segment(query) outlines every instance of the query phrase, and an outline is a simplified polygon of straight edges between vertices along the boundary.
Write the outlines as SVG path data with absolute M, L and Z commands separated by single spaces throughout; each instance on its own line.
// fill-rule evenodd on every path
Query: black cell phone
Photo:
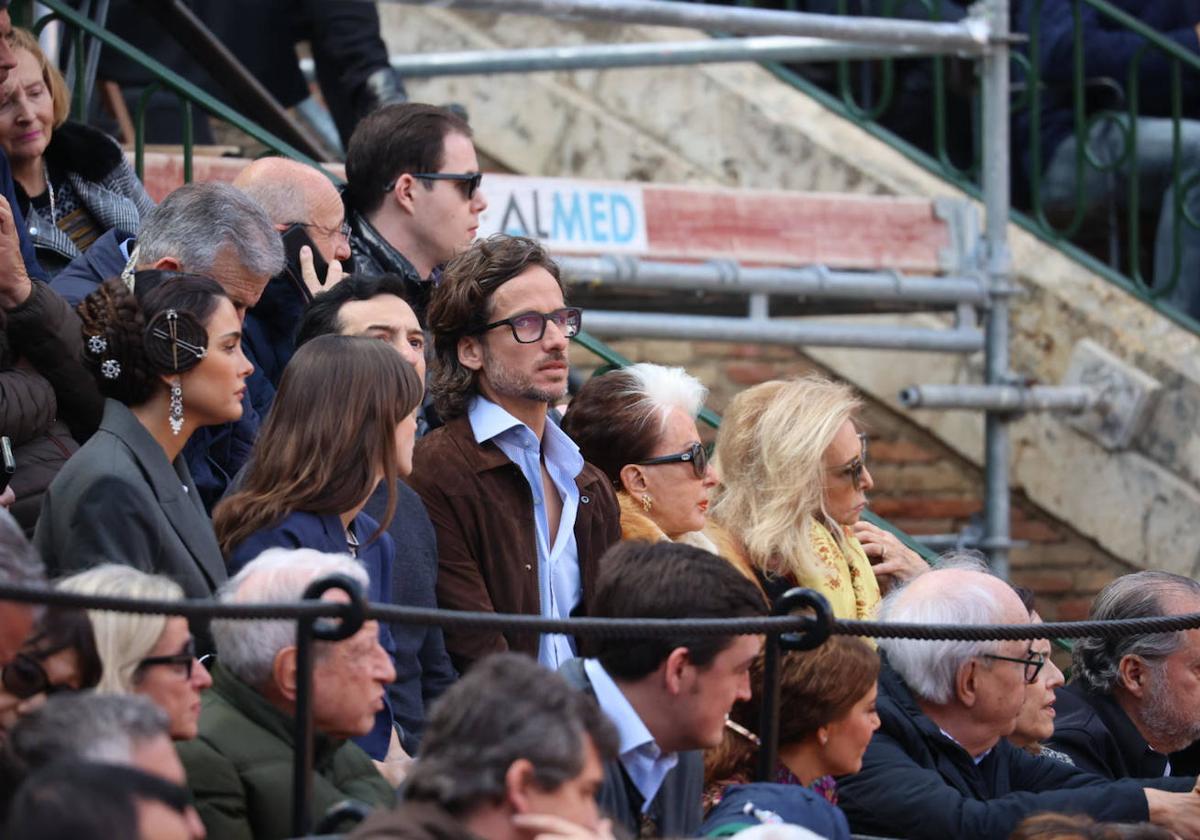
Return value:
M 16 468 L 16 464 L 12 449 L 11 441 L 9 437 L 5 436 L 0 436 L 0 493 L 3 493 L 7 488 Z
M 324 286 L 329 266 L 321 254 L 303 226 L 299 224 L 293 224 L 284 230 L 281 235 L 284 244 L 287 264 L 293 276 L 302 282 L 303 278 L 300 259 L 300 251 L 303 246 L 307 246 L 311 249 L 314 269 L 320 285 Z

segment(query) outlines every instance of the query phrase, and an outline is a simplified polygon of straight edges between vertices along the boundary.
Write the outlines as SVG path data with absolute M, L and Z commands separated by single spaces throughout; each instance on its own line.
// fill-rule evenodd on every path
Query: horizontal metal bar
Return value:
M 960 22 L 933 22 L 806 13 L 655 0 L 388 0 L 406 5 L 600 20 L 611 25 L 642 24 L 681 27 L 733 34 L 810 36 L 868 43 L 906 44 L 956 48 L 967 54 L 982 54 L 988 49 L 990 27 L 982 17 L 970 16 Z
M 855 43 L 822 38 L 777 36 L 675 42 L 626 43 L 570 45 L 507 50 L 398 54 L 390 57 L 390 65 L 406 78 L 458 75 L 673 66 L 713 63 L 785 61 L 791 63 L 914 57 L 936 54 L 958 54 L 962 51 L 953 45 L 922 48 L 906 44 Z M 304 58 L 300 66 L 311 81 L 315 72 L 313 59 Z
M 967 353 L 977 352 L 983 348 L 983 334 L 976 330 L 942 330 L 861 324 L 814 323 L 798 320 L 744 318 L 613 311 L 589 310 L 584 315 L 584 322 L 591 333 L 611 338 L 648 338 L 745 342 L 799 346 L 824 346 Z
M 984 284 L 974 278 L 922 276 L 907 277 L 895 272 L 856 272 L 832 270 L 824 266 L 790 267 L 745 267 L 731 261 L 713 261 L 699 264 L 641 260 L 635 257 L 606 255 L 595 257 L 559 257 L 558 261 L 566 282 L 583 285 L 611 284 L 616 286 L 689 291 L 701 290 L 730 293 L 760 293 L 830 299 L 886 301 L 938 304 L 970 303 L 980 305 L 987 303 L 989 295 Z
M 1099 392 L 1093 388 L 1081 386 L 1040 386 L 1024 387 L 1012 385 L 919 385 L 903 389 L 898 396 L 901 404 L 909 408 L 956 409 L 1007 412 L 1046 411 L 1085 412 L 1095 407 L 1101 398 Z

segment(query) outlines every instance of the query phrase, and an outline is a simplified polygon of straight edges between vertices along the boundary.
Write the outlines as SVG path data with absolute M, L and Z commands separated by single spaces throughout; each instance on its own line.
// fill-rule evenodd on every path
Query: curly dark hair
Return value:
M 223 288 L 211 277 L 174 271 L 148 270 L 134 273 L 134 292 L 119 277 L 106 280 L 80 303 L 77 311 L 82 323 L 85 363 L 97 381 L 102 394 L 130 406 L 142 405 L 163 385 L 159 377 L 164 374 L 184 372 L 199 363 L 203 355 L 190 348 L 206 348 L 208 343 L 206 325 L 216 307 L 218 299 L 228 297 Z
M 446 264 L 441 280 L 432 295 L 427 315 L 427 325 L 434 335 L 435 362 L 429 387 L 439 415 L 446 420 L 465 415 L 470 399 L 477 391 L 477 372 L 463 366 L 458 359 L 458 346 L 460 339 L 473 333 L 488 323 L 492 310 L 491 299 L 498 288 L 532 266 L 543 267 L 563 287 L 559 268 L 542 246 L 531 238 L 502 234 L 496 234 L 477 242 Z

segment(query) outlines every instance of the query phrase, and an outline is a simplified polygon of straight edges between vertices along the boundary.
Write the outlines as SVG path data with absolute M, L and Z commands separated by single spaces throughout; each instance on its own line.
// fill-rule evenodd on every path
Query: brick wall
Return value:
M 868 401 L 862 420 L 870 437 L 870 467 L 877 486 L 871 500 L 874 511 L 913 535 L 958 532 L 982 511 L 982 471 L 953 452 L 906 417 L 878 402 Z M 1113 577 L 1133 570 L 1061 522 L 1046 515 L 1018 494 L 1013 500 L 1012 538 L 1029 542 L 1011 553 L 1012 580 L 1035 590 L 1039 609 L 1046 619 L 1073 620 L 1085 617 L 1092 598 Z M 720 415 L 737 392 L 762 381 L 812 372 L 829 374 L 804 354 L 792 348 L 702 341 L 627 340 L 613 343 L 614 349 L 632 360 L 684 366 L 710 388 L 708 406 Z M 572 362 L 587 374 L 599 363 L 597 359 L 576 346 Z M 714 434 L 701 426 L 701 436 L 710 441 Z

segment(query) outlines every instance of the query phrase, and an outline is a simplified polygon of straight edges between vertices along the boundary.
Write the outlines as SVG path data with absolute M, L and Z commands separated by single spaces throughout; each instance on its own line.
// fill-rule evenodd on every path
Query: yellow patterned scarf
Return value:
M 799 585 L 818 591 L 828 599 L 836 618 L 867 620 L 874 618 L 881 596 L 879 586 L 871 565 L 860 543 L 847 526 L 843 528 L 845 552 L 826 527 L 814 520 L 810 532 L 810 538 L 820 568 L 798 581 Z

